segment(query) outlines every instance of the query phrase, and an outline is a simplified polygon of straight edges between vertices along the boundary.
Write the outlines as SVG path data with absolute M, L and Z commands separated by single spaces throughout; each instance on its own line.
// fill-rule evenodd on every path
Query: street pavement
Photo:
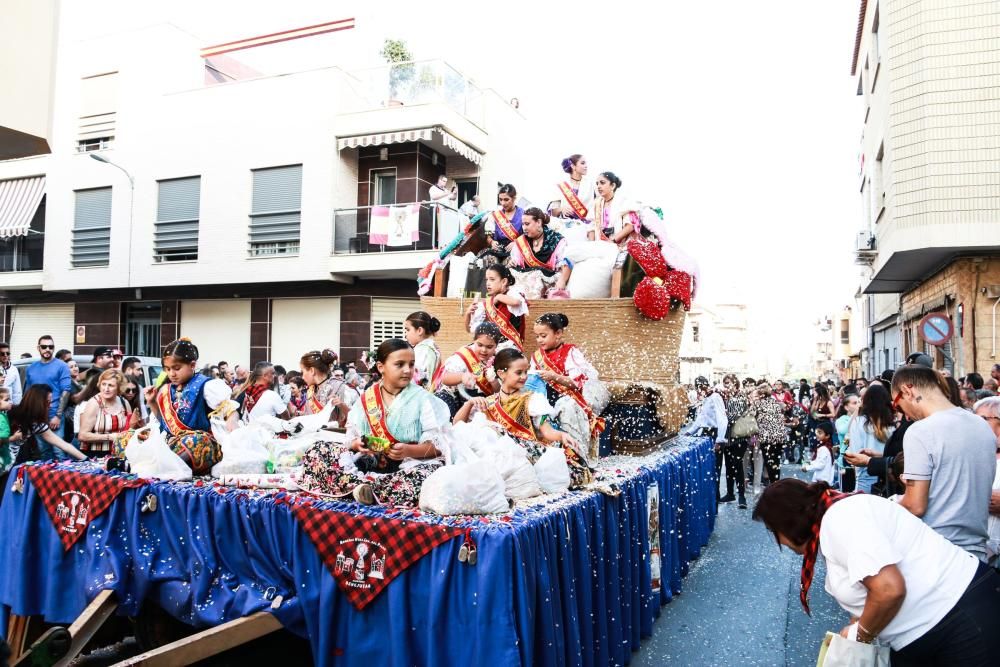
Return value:
M 722 504 L 711 540 L 682 582 L 683 592 L 663 608 L 652 635 L 633 656 L 631 664 L 640 667 L 671 665 L 682 666 L 814 666 L 820 643 L 827 630 L 837 631 L 847 624 L 848 617 L 824 590 L 825 571 L 820 557 L 810 592 L 811 619 L 804 613 L 799 600 L 801 558 L 787 549 L 779 550 L 775 540 L 762 524 L 750 520 L 754 498 L 748 495 L 749 509 L 741 510 L 733 503 Z M 782 476 L 804 476 L 796 467 L 785 465 Z

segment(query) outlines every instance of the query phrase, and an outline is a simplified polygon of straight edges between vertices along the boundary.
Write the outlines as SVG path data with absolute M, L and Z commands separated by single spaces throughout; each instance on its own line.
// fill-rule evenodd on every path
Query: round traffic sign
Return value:
M 951 339 L 953 335 L 953 326 L 950 318 L 945 315 L 938 313 L 932 313 L 924 317 L 920 322 L 918 326 L 918 333 L 921 338 L 928 343 L 935 346 L 939 346 L 943 345 Z

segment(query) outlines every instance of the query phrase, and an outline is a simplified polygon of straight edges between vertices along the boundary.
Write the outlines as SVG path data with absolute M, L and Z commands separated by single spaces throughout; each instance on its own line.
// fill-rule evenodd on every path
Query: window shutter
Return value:
M 157 217 L 154 238 L 154 256 L 157 261 L 195 260 L 198 256 L 198 239 L 200 200 L 200 176 L 159 181 Z
M 112 187 L 76 191 L 75 211 L 71 258 L 73 267 L 105 266 L 109 265 L 111 217 Z
M 109 138 L 115 135 L 117 101 L 118 77 L 118 72 L 111 72 L 88 77 L 81 79 L 81 96 L 78 141 L 85 141 L 97 138 Z
M 251 256 L 260 256 L 297 253 L 299 249 L 300 234 L 302 165 L 253 170 L 252 210 L 250 215 L 249 238 Z

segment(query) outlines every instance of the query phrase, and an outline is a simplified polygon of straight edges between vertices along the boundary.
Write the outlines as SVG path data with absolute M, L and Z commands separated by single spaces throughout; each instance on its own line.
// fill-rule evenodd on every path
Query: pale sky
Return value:
M 378 51 L 384 38 L 404 39 L 417 59 L 442 58 L 505 98 L 516 97 L 537 136 L 523 146 L 529 183 L 518 187 L 530 199 L 547 202 L 563 156 L 578 152 L 587 156 L 592 172 L 611 169 L 623 179 L 622 194 L 661 205 L 677 242 L 700 261 L 703 280 L 700 302 L 745 301 L 750 307 L 754 348 L 764 354 L 800 356 L 815 348 L 814 320 L 851 302 L 861 273 L 853 263 L 853 241 L 862 224 L 858 161 L 863 114 L 850 68 L 859 2 L 721 1 L 709 3 L 635 1 L 561 3 L 509 1 L 503 3 L 387 1 L 352 5 L 315 0 L 187 0 L 150 4 L 106 0 L 89 17 L 100 17 L 102 30 L 168 21 L 211 44 L 355 16 L 358 29 L 230 54 L 267 72 L 337 64 L 347 69 L 381 64 Z

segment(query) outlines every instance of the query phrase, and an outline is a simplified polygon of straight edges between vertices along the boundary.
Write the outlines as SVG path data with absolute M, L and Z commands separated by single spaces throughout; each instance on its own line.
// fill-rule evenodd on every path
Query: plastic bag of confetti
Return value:
M 570 474 L 565 452 L 560 447 L 549 447 L 534 465 L 534 470 L 542 490 L 548 493 L 561 493 L 566 491 L 570 484 Z
M 319 413 L 295 417 L 288 422 L 292 430 L 291 432 L 304 434 L 318 431 L 329 422 L 333 409 L 332 403 L 328 403 Z
M 154 416 L 150 416 L 149 425 L 135 431 L 125 449 L 125 455 L 130 464 L 132 472 L 140 477 L 179 481 L 192 479 L 192 469 L 176 454 L 168 446 L 159 427 L 159 423 Z
M 469 463 L 441 466 L 424 481 L 419 500 L 420 509 L 444 515 L 493 514 L 508 511 L 509 505 L 504 493 L 504 481 L 496 470 L 489 462 L 481 460 Z
M 224 421 L 212 419 L 212 432 L 222 449 L 223 457 L 221 461 L 211 468 L 212 477 L 220 477 L 224 475 L 263 474 L 267 472 L 267 464 L 270 455 L 267 445 L 273 435 L 265 427 L 252 424 L 240 427 L 230 432 L 226 430 Z

